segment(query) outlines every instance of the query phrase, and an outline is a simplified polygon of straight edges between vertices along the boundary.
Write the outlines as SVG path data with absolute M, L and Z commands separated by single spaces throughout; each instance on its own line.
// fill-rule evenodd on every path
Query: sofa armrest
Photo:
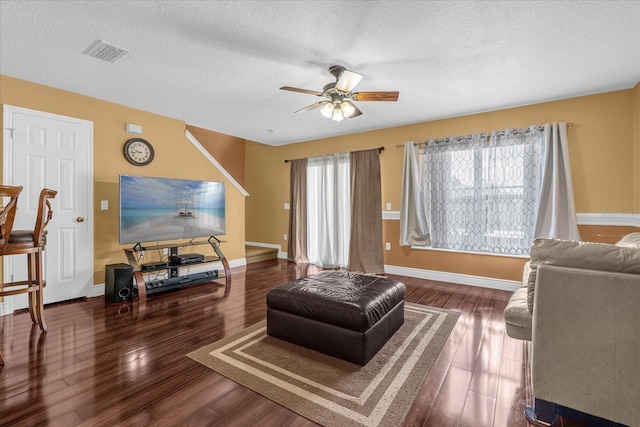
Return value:
M 626 425 L 640 425 L 640 332 L 640 275 L 541 265 L 537 272 L 533 319 L 532 372 L 533 391 L 536 397 Z

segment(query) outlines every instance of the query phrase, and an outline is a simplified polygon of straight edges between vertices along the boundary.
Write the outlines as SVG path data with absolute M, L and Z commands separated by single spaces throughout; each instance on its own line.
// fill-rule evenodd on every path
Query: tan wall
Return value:
M 581 213 L 640 213 L 634 192 L 638 193 L 638 137 L 634 130 L 638 125 L 634 112 L 638 107 L 639 90 L 637 85 L 635 89 L 607 93 L 422 123 L 277 147 L 270 147 L 254 143 L 246 143 L 246 185 L 251 197 L 247 204 L 247 240 L 279 244 L 286 248 L 283 236 L 288 227 L 288 211 L 283 210 L 283 204 L 289 200 L 289 166 L 283 160 L 338 152 L 343 152 L 384 146 L 385 150 L 381 155 L 382 192 L 383 210 L 390 201 L 393 211 L 399 210 L 403 150 L 394 147 L 407 141 L 466 134 L 563 121 L 574 123 L 568 134 L 577 211 Z M 524 260 L 517 258 L 441 252 L 425 250 L 415 251 L 398 247 L 399 222 L 386 220 L 384 224 L 384 239 L 392 244 L 392 251 L 385 251 L 385 264 L 399 266 L 499 278 L 519 281 Z M 597 229 L 585 229 L 591 237 L 601 234 Z M 611 230 L 604 230 L 611 241 Z
M 0 103 L 93 121 L 94 130 L 93 153 L 94 193 L 94 284 L 104 283 L 104 265 L 127 261 L 118 240 L 118 214 L 119 210 L 118 183 L 119 174 L 225 181 L 227 202 L 226 209 L 227 235 L 220 238 L 228 242 L 221 247 L 229 260 L 244 258 L 245 224 L 245 198 L 190 142 L 185 136 L 185 122 L 116 104 L 0 75 Z M 143 167 L 132 166 L 123 158 L 122 149 L 124 142 L 135 135 L 127 134 L 124 127 L 127 122 L 140 125 L 143 129 L 143 137 L 153 144 L 155 151 L 155 159 L 150 165 Z M 100 200 L 109 200 L 109 211 L 100 211 Z

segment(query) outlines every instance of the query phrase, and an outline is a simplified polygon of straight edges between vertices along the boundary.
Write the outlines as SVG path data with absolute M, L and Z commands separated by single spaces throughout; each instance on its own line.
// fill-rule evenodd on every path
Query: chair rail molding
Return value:
M 576 217 L 578 225 L 589 225 L 612 226 L 631 226 L 640 227 L 640 213 L 577 213 Z M 382 214 L 383 220 L 400 220 L 400 211 L 383 211 Z
M 576 213 L 578 225 L 590 225 L 613 226 L 631 226 L 640 227 L 640 213 Z

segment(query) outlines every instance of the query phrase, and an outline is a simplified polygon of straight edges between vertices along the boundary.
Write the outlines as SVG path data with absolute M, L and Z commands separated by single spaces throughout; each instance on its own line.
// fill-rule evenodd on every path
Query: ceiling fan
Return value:
M 336 81 L 325 85 L 322 92 L 286 86 L 279 88 L 282 90 L 304 93 L 327 98 L 326 100 L 317 102 L 294 112 L 301 113 L 313 110 L 322 107 L 321 112 L 325 117 L 330 118 L 336 121 L 340 121 L 346 118 L 353 118 L 363 114 L 352 101 L 397 101 L 399 95 L 399 91 L 354 92 L 351 92 L 363 77 L 363 75 L 347 70 L 344 66 L 334 65 L 329 68 L 329 72 L 335 77 Z

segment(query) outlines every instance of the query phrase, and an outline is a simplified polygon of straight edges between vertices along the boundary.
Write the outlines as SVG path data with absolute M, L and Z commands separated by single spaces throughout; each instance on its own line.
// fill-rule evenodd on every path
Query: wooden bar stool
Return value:
M 57 191 L 45 188 L 40 193 L 35 225 L 33 230 L 11 230 L 15 217 L 15 205 L 12 212 L 7 212 L 7 218 L 3 224 L 10 226 L 5 235 L 5 230 L 2 230 L 2 237 L 4 241 L 0 241 L 0 256 L 27 254 L 27 280 L 0 284 L 0 296 L 4 297 L 13 295 L 29 293 L 29 311 L 32 321 L 38 324 L 42 332 L 46 332 L 47 327 L 44 318 L 44 305 L 43 290 L 46 285 L 43 275 L 43 260 L 42 256 L 46 243 L 46 227 L 53 215 L 53 211 L 49 199 L 55 198 Z M 0 186 L 0 196 L 2 196 L 1 191 L 9 186 Z M 14 200 L 10 200 L 4 211 L 8 211 L 9 204 Z M 4 363 L 0 352 L 0 364 Z M 18 195 L 23 187 L 12 187 L 19 188 Z M 15 199 L 17 205 L 17 193 Z
M 17 206 L 18 197 L 23 188 L 22 186 L 12 186 L 0 185 L 0 198 L 4 203 L 4 199 L 8 198 L 8 201 L 0 214 L 0 255 L 4 254 L 4 249 L 8 243 L 11 231 L 14 223 Z M 4 297 L 5 296 L 4 289 L 6 285 L 2 284 L 0 287 L 0 295 Z M 0 365 L 4 365 L 2 353 L 0 350 Z

